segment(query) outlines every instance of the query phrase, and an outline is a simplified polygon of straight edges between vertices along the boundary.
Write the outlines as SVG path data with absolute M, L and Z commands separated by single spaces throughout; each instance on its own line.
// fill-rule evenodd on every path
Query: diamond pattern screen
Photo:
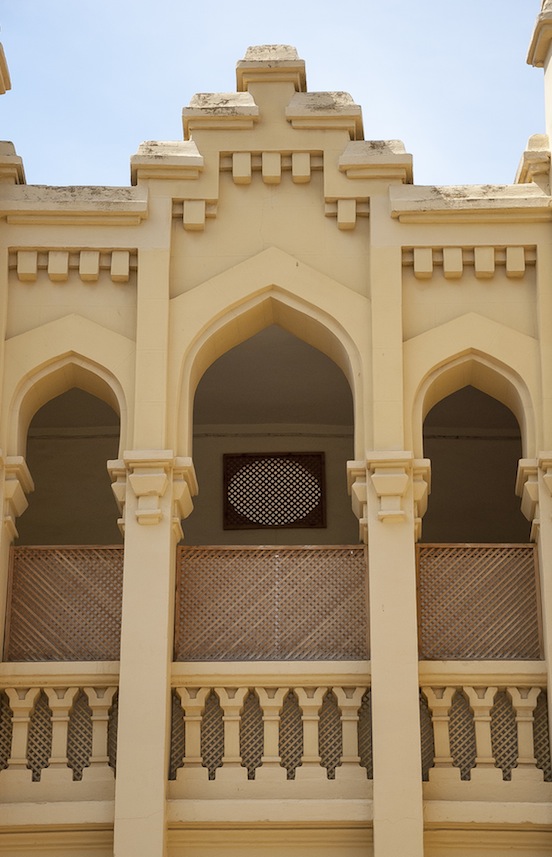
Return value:
M 224 478 L 224 529 L 287 528 L 320 528 L 325 526 L 325 500 L 324 453 L 249 453 L 245 454 L 227 454 L 223 456 Z

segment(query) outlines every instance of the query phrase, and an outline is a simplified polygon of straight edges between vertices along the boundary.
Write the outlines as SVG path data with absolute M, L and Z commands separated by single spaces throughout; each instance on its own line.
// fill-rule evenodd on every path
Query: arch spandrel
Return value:
M 363 362 L 370 354 L 370 305 L 368 300 L 276 248 L 271 248 L 171 301 L 171 356 L 169 401 L 175 409 L 172 415 L 173 436 L 169 441 L 180 454 L 190 454 L 193 402 L 193 395 L 203 373 L 218 357 L 274 322 L 324 353 L 341 368 L 350 384 L 355 405 L 355 444 L 360 450 L 366 446 L 365 428 L 369 423 L 366 417 L 366 379 L 371 378 L 369 368 Z
M 520 426 L 525 456 L 533 457 L 540 446 L 540 433 L 537 408 L 539 399 L 538 344 L 535 339 L 473 313 L 426 332 L 406 342 L 404 348 L 405 413 L 412 415 L 411 425 L 407 425 L 406 445 L 411 447 L 417 456 L 423 456 L 423 422 L 427 413 L 437 402 L 466 385 L 471 385 L 501 402 L 514 413 Z
M 120 443 L 122 449 L 129 445 L 127 438 L 133 398 L 133 361 L 134 343 L 122 336 L 74 314 L 12 338 L 6 344 L 6 374 L 4 382 L 2 417 L 2 434 L 7 454 L 24 454 L 27 430 L 33 416 L 46 402 L 73 387 L 79 387 L 103 400 L 119 414 L 121 424 Z

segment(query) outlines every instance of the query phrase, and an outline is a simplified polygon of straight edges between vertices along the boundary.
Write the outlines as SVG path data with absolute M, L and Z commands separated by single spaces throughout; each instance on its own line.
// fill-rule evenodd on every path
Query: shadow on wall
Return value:
M 432 489 L 427 512 L 423 521 L 423 542 L 442 542 L 492 542 L 513 543 L 529 541 L 530 524 L 520 512 L 520 500 L 514 492 L 518 462 L 522 455 L 521 435 L 518 423 L 512 412 L 501 403 L 471 386 L 466 386 L 437 403 L 429 412 L 424 423 L 424 456 L 432 460 Z
M 100 399 L 75 387 L 48 402 L 33 416 L 28 433 L 26 460 L 35 484 L 35 491 L 28 496 L 29 507 L 17 521 L 20 545 L 77 544 L 85 545 L 122 543 L 122 538 L 117 525 L 118 511 L 112 492 L 106 462 L 117 457 L 119 440 L 119 419 L 117 414 Z

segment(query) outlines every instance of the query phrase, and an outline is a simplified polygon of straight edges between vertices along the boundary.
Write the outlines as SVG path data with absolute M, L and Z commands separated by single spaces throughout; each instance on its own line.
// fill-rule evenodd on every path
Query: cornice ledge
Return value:
M 148 203 L 147 192 L 142 189 L 129 187 L 81 186 L 69 186 L 55 187 L 35 185 L 0 185 L 0 217 L 5 217 L 8 223 L 25 224 L 33 223 L 37 224 L 54 222 L 60 224 L 79 222 L 87 224 L 111 224 L 136 225 L 146 218 L 148 213 Z
M 0 141 L 0 181 L 20 185 L 25 184 L 26 182 L 22 158 L 17 155 L 14 144 L 8 141 Z
M 525 150 L 522 155 L 515 178 L 515 184 L 529 184 L 533 182 L 539 185 L 543 191 L 549 192 L 549 180 L 551 160 L 550 144 L 548 136 L 544 134 L 535 134 L 530 137 Z
M 302 129 L 306 128 L 320 130 L 343 129 L 347 130 L 352 140 L 362 140 L 363 134 L 362 114 L 361 107 L 354 102 L 350 94 L 345 92 L 296 92 L 286 107 L 285 114 L 286 118 L 294 129 Z
M 549 195 L 535 184 L 523 185 L 508 185 L 427 186 L 407 185 L 393 185 L 389 187 L 390 213 L 392 217 L 402 222 L 439 221 L 475 221 L 504 220 L 508 219 L 536 221 L 548 221 L 552 219 L 552 201 Z
M 292 82 L 296 90 L 302 92 L 306 91 L 306 77 L 305 62 L 298 56 L 296 48 L 291 45 L 262 45 L 249 47 L 243 60 L 238 61 L 236 68 L 237 91 L 242 92 L 246 91 L 251 83 L 266 82 Z
M 185 141 L 189 141 L 192 129 L 222 129 L 227 131 L 229 126 L 240 129 L 251 129 L 259 119 L 260 112 L 250 92 L 238 92 L 236 93 L 196 93 L 192 98 L 189 105 L 183 108 L 182 114 L 183 128 Z
M 540 12 L 537 18 L 527 56 L 527 63 L 536 67 L 543 67 L 545 62 L 552 38 L 552 5 L 549 0 L 543 0 L 543 4 Z
M 184 141 L 149 141 L 141 143 L 136 154 L 131 157 L 131 185 L 136 185 L 138 181 L 149 178 L 168 179 L 197 179 L 204 166 L 204 159 L 193 140 Z
M 412 155 L 406 152 L 403 142 L 399 140 L 374 140 L 368 141 L 356 140 L 349 143 L 339 159 L 339 170 L 345 173 L 348 179 L 371 179 L 398 180 L 404 183 L 412 184 L 413 179 L 413 162 Z

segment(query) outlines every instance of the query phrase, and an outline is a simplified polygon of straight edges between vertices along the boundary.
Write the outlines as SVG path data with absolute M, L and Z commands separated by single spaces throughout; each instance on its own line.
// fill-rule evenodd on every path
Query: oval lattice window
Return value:
M 324 453 L 271 453 L 266 454 L 229 454 L 224 456 L 224 478 L 225 496 L 224 525 L 226 529 L 250 528 L 325 527 L 324 500 Z

